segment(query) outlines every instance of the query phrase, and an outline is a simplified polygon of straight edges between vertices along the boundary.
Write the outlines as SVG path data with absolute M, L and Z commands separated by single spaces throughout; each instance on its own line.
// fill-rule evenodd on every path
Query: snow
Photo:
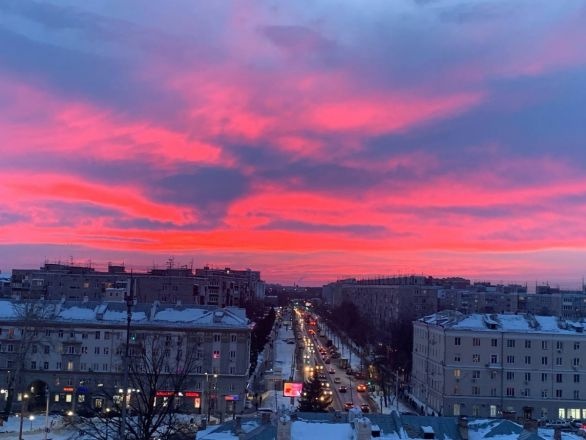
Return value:
M 0 318 L 16 318 L 16 314 L 11 301 L 4 300 L 0 300 Z
M 292 422 L 292 431 L 291 440 L 320 440 L 327 439 L 350 440 L 354 439 L 352 427 L 349 423 L 330 424 L 326 423 L 313 423 L 300 421 Z
M 153 319 L 154 321 L 158 321 L 185 322 L 192 322 L 200 318 L 206 311 L 199 309 L 191 309 L 179 310 L 167 308 L 156 313 Z
M 121 321 L 125 322 L 127 318 L 127 311 L 121 311 L 107 310 L 103 315 L 103 321 Z M 144 312 L 134 311 L 132 313 L 132 322 L 144 321 L 148 318 Z M 94 319 L 96 318 L 91 318 Z
M 73 306 L 69 308 L 64 309 L 59 313 L 58 318 L 69 320 L 94 320 L 96 316 L 94 309 Z

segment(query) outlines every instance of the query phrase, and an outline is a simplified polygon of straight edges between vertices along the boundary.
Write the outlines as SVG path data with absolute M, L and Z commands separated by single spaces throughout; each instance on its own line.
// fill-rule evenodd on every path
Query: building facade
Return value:
M 59 300 L 63 298 L 67 300 L 113 301 L 117 299 L 121 300 L 132 279 L 133 290 L 139 302 L 146 303 L 157 301 L 166 304 L 186 304 L 209 305 L 224 307 L 243 307 L 251 302 L 264 299 L 264 283 L 261 279 L 260 272 L 249 270 L 216 269 L 207 267 L 193 271 L 187 267 L 176 268 L 171 265 L 164 269 L 152 269 L 145 273 L 127 272 L 124 266 L 109 265 L 107 271 L 98 271 L 91 267 L 62 264 L 45 263 L 40 269 L 13 269 L 9 290 L 4 289 L 5 295 L 18 298 Z
M 110 406 L 121 397 L 126 349 L 126 305 L 121 303 L 48 301 L 32 302 L 1 300 L 0 305 L 0 382 L 3 392 L 0 399 L 7 399 L 7 393 L 12 393 L 17 406 L 27 392 L 43 405 L 46 397 L 45 390 L 49 389 L 51 409 L 75 410 L 84 407 L 98 409 Z M 170 392 L 177 393 L 176 404 L 188 412 L 207 412 L 215 414 L 231 414 L 243 409 L 250 357 L 250 328 L 243 309 L 233 308 L 169 306 L 156 303 L 150 305 L 140 304 L 133 306 L 129 338 L 129 359 L 127 365 L 134 365 L 144 354 L 147 346 L 164 358 L 160 370 L 163 381 L 156 391 L 160 398 L 167 398 Z M 170 391 L 164 383 L 171 383 L 178 374 L 183 374 L 181 389 Z
M 474 314 L 466 315 L 453 311 L 444 311 L 414 321 L 413 352 L 413 366 L 410 386 L 412 395 L 424 411 L 449 416 L 497 417 L 508 414 L 533 418 L 586 418 L 586 351 L 585 324 L 579 321 L 571 321 L 551 316 L 536 316 L 529 314 Z

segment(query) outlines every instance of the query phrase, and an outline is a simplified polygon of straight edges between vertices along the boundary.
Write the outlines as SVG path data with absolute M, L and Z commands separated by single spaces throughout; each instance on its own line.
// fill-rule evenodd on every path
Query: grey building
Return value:
M 493 417 L 509 414 L 538 418 L 586 418 L 586 393 L 583 386 L 586 381 L 586 336 L 584 323 L 551 316 L 536 316 L 528 314 L 474 314 L 466 315 L 453 311 L 443 311 L 414 321 L 413 352 L 413 366 L 410 386 L 413 397 L 423 409 L 443 415 Z
M 44 403 L 45 389 L 49 388 L 52 409 L 74 409 L 80 405 L 98 408 L 113 404 L 105 396 L 115 400 L 120 398 L 126 342 L 126 307 L 123 303 L 47 301 L 43 302 L 0 300 L 0 379 L 3 389 L 0 399 L 5 399 L 10 391 L 18 405 L 25 391 L 37 390 L 36 398 Z M 176 401 L 187 411 L 225 414 L 240 411 L 243 407 L 249 366 L 250 344 L 250 330 L 244 309 L 203 306 L 172 306 L 155 303 L 151 305 L 138 304 L 133 307 L 129 346 L 130 358 L 144 354 L 147 341 L 159 353 L 165 357 L 161 369 L 161 376 L 170 380 L 180 374 L 185 376 Z M 156 389 L 159 398 L 168 397 L 169 389 Z

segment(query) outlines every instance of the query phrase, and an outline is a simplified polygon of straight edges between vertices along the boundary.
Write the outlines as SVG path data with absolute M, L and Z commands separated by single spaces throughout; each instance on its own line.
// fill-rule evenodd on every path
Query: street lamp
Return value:
M 133 283 L 132 272 L 128 292 L 125 296 L 125 300 L 127 308 L 126 342 L 124 361 L 124 368 L 123 391 L 121 413 L 121 420 L 119 434 L 120 440 L 125 440 L 126 428 L 126 419 L 127 411 L 126 411 L 128 391 L 128 380 L 129 382 L 128 367 L 129 348 L 130 340 L 130 329 L 132 317 L 132 307 L 134 304 Z
M 25 405 L 28 401 L 29 395 L 25 393 L 25 394 L 22 395 L 20 412 L 19 429 L 19 440 L 23 440 L 23 432 L 24 412 L 24 407 Z

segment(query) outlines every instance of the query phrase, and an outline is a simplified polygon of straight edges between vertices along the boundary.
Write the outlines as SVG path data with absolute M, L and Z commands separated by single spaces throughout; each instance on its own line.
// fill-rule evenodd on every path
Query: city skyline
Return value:
M 41 266 L 45 260 L 106 265 L 109 261 L 144 270 L 174 257 L 178 265 L 260 269 L 265 281 L 285 284 L 318 285 L 345 277 L 408 274 L 463 277 L 497 282 L 546 283 L 574 289 L 582 283 L 586 253 L 586 147 L 586 51 L 586 8 L 582 2 L 417 0 L 307 3 L 174 1 L 158 4 L 62 1 L 8 1 L 0 3 L 0 201 L 0 271 Z

